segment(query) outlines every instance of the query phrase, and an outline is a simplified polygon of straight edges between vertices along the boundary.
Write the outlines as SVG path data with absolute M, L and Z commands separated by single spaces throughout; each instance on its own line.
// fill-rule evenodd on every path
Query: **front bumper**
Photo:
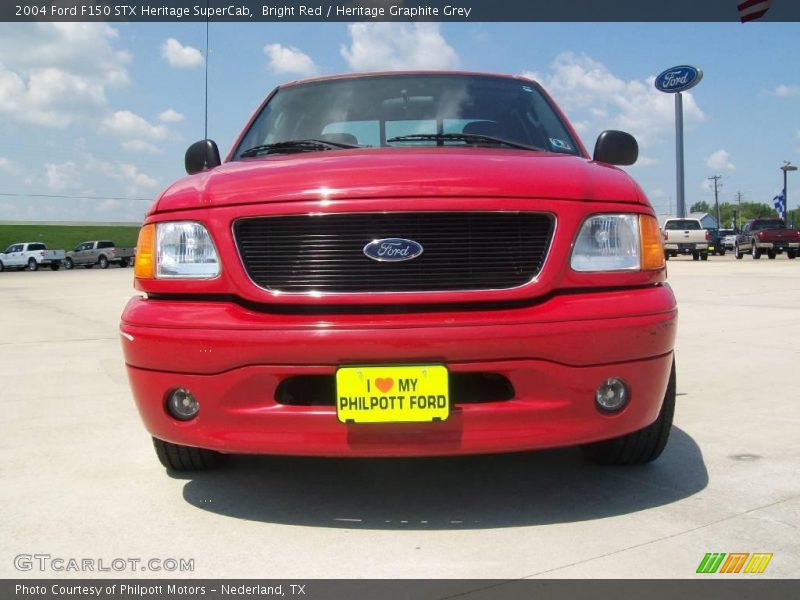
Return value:
M 337 456 L 418 456 L 502 452 L 572 445 L 619 436 L 646 426 L 656 419 L 670 375 L 677 314 L 673 294 L 666 284 L 637 289 L 556 295 L 534 306 L 513 309 L 401 314 L 311 315 L 258 312 L 229 301 L 179 301 L 132 299 L 122 316 L 122 342 L 134 397 L 147 430 L 155 437 L 175 443 L 237 453 Z M 334 406 L 289 406 L 275 401 L 275 389 L 285 378 L 298 375 L 332 375 L 339 365 L 419 363 L 446 364 L 451 372 L 489 372 L 503 375 L 514 385 L 515 397 L 506 401 L 452 406 L 450 418 L 444 423 L 359 425 L 338 423 Z M 623 378 L 630 386 L 632 400 L 624 410 L 612 416 L 595 409 L 594 392 L 601 382 L 611 376 Z M 175 421 L 165 411 L 166 394 L 180 386 L 194 391 L 202 407 L 197 418 L 188 422 Z

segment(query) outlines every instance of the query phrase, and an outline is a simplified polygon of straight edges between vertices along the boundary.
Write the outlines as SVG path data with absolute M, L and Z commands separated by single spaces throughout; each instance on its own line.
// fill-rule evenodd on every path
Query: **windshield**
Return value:
M 702 229 L 699 221 L 693 220 L 673 220 L 667 222 L 665 226 L 665 230 L 698 230 Z
M 279 89 L 252 124 L 235 151 L 234 158 L 244 158 L 245 151 L 259 146 L 302 140 L 319 140 L 341 144 L 374 147 L 406 147 L 484 145 L 506 149 L 508 145 L 491 144 L 491 137 L 524 147 L 577 155 L 579 151 L 576 143 L 559 117 L 537 87 L 528 82 L 501 77 L 448 74 L 427 75 L 416 74 L 359 77 L 314 81 Z M 413 135 L 411 139 L 395 139 Z

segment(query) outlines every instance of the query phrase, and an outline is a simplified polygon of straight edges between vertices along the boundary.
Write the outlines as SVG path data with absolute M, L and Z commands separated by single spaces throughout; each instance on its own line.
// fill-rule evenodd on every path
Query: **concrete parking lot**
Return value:
M 680 320 L 677 348 L 678 398 L 674 434 L 662 458 L 648 467 L 600 468 L 585 464 L 575 449 L 513 455 L 411 460 L 351 460 L 236 457 L 224 471 L 172 477 L 161 468 L 129 395 L 117 331 L 119 313 L 132 293 L 132 269 L 0 273 L 0 467 L 2 475 L 0 523 L 0 576 L 128 576 L 132 573 L 20 572 L 14 566 L 15 555 L 42 553 L 67 559 L 195 559 L 192 573 L 145 572 L 141 576 L 325 578 L 329 577 L 454 578 L 692 577 L 706 552 L 766 552 L 775 555 L 762 577 L 800 577 L 800 393 L 800 260 L 735 260 L 729 255 L 698 263 L 682 257 L 668 262 L 670 281 L 679 300 Z

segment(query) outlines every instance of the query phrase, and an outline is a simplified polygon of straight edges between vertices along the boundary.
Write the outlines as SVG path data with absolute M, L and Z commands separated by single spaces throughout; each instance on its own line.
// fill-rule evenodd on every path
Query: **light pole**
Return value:
M 784 225 L 786 226 L 789 224 L 786 222 L 789 212 L 788 196 L 787 183 L 787 173 L 790 171 L 797 171 L 798 167 L 793 165 L 788 161 L 784 161 L 784 165 L 781 166 L 781 170 L 783 171 L 783 179 L 784 213 Z

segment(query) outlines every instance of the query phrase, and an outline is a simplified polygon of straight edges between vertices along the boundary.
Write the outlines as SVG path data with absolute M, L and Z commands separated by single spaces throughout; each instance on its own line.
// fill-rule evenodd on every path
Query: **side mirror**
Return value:
M 613 130 L 605 130 L 598 137 L 594 150 L 593 160 L 614 165 L 633 165 L 636 161 L 638 157 L 638 144 L 633 136 L 625 132 Z
M 217 167 L 221 164 L 220 154 L 216 143 L 212 140 L 205 139 L 197 142 L 193 144 L 187 149 L 185 157 L 185 168 L 188 174 L 193 174 Z

